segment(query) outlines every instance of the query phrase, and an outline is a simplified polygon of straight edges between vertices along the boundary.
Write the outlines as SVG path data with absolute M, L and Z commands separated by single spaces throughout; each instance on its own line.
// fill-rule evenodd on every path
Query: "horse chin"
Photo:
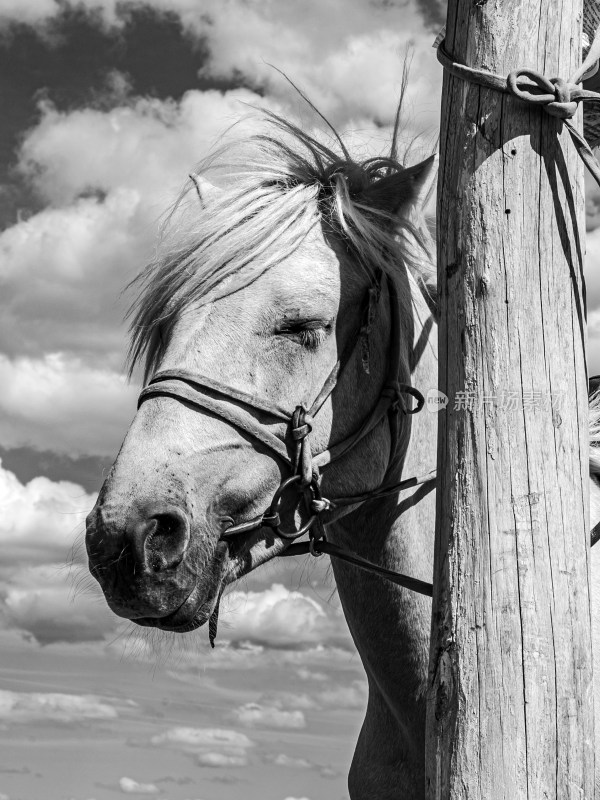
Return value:
M 201 580 L 195 583 L 186 599 L 173 611 L 167 615 L 158 617 L 147 616 L 134 618 L 131 621 L 143 627 L 154 627 L 165 631 L 181 633 L 190 632 L 204 625 L 210 618 L 217 604 L 224 587 L 227 560 L 225 547 L 219 545 L 217 555 L 213 562 L 211 571 L 209 575 L 204 575 L 205 580 Z
M 143 627 L 153 627 L 166 631 L 180 633 L 191 632 L 207 623 L 214 611 L 225 587 L 280 554 L 285 548 L 285 543 L 277 537 L 254 532 L 243 536 L 229 545 L 224 542 L 220 543 L 208 575 L 204 572 L 203 579 L 195 583 L 186 599 L 173 611 L 166 615 L 158 617 L 148 616 L 137 617 L 131 621 Z
M 210 617 L 217 603 L 220 592 L 220 587 L 209 599 L 200 600 L 198 587 L 195 587 L 191 594 L 183 604 L 173 612 L 163 617 L 142 617 L 131 620 L 142 627 L 155 627 L 161 630 L 180 633 L 190 632 L 204 625 Z

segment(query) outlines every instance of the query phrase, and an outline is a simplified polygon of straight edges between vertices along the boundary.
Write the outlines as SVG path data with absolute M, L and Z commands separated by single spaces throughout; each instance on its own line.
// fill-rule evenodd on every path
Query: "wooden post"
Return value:
M 438 257 L 440 304 L 439 387 L 450 397 L 446 412 L 441 412 L 438 451 L 439 480 L 427 732 L 427 797 L 431 800 L 589 800 L 594 797 L 593 710 L 588 556 L 587 389 L 584 350 L 586 329 L 582 282 L 584 239 L 583 169 L 563 124 L 540 109 L 446 75 L 444 79 L 438 199 Z M 449 0 L 445 48 L 455 61 L 506 76 L 513 69 L 526 67 L 567 79 L 581 62 L 581 0 Z

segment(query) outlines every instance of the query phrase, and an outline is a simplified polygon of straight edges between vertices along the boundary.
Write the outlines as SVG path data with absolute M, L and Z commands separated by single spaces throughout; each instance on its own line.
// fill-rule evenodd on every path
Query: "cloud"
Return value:
M 117 710 L 105 701 L 93 695 L 76 695 L 56 693 L 18 692 L 6 690 L 0 690 L 0 719 L 16 723 L 25 723 L 33 721 L 56 721 L 68 723 L 86 720 L 110 720 L 118 717 Z
M 586 233 L 586 251 L 584 267 L 588 313 L 587 323 L 588 327 L 587 356 L 589 370 L 591 375 L 600 373 L 600 226 Z M 599 200 L 595 184 L 588 200 L 595 199 L 597 207 Z
M 290 591 L 280 584 L 273 584 L 270 588 L 260 592 L 248 592 L 234 591 L 225 597 L 221 613 L 222 625 L 221 630 L 223 638 L 233 642 L 247 641 L 260 643 L 271 647 L 300 648 L 317 643 L 344 643 L 349 645 L 349 637 L 344 627 L 340 627 L 342 613 L 329 607 L 326 611 L 317 601 L 298 591 Z
M 309 798 L 305 797 L 298 798 L 289 796 L 284 799 L 285 800 L 309 800 Z
M 254 742 L 245 735 L 236 731 L 225 729 L 176 727 L 152 737 L 151 744 L 158 746 L 170 746 L 195 755 L 197 764 L 204 767 L 242 767 L 248 765 L 248 750 L 254 746 Z
M 413 78 L 407 93 L 407 102 L 419 116 L 420 127 L 435 124 L 439 116 L 440 77 L 431 32 L 424 27 L 413 3 L 395 7 L 339 0 L 333 0 L 326 5 L 313 0 L 298 6 L 290 0 L 276 6 L 239 4 L 234 15 L 229 4 L 214 2 L 210 14 L 210 25 L 202 27 L 211 55 L 204 73 L 230 78 L 239 73 L 266 89 L 268 94 L 298 104 L 298 100 L 293 91 L 269 65 L 274 64 L 302 88 L 314 104 L 337 125 L 345 125 L 351 120 L 374 118 L 388 124 L 392 122 L 399 93 L 403 57 L 409 43 L 415 50 Z
M 225 93 L 190 91 L 179 102 L 142 99 L 105 111 L 89 108 L 59 112 L 49 103 L 41 104 L 39 122 L 24 136 L 19 154 L 18 170 L 47 207 L 0 233 L 0 336 L 5 354 L 14 360 L 21 355 L 36 360 L 38 371 L 47 367 L 40 354 L 62 353 L 70 373 L 77 372 L 75 356 L 83 361 L 80 381 L 71 373 L 73 398 L 87 376 L 84 370 L 122 371 L 125 349 L 123 316 L 133 296 L 121 297 L 122 290 L 151 258 L 161 215 L 172 204 L 195 164 L 204 157 L 222 131 L 248 112 L 243 104 L 256 102 L 277 110 L 277 104 L 244 89 Z M 122 407 L 126 395 L 122 394 L 111 427 L 123 424 Z M 89 417 L 100 408 L 96 402 L 87 413 L 82 403 L 74 418 Z M 244 138 L 257 120 L 240 125 L 239 134 Z M 92 444 L 105 450 L 97 436 Z M 89 436 L 81 446 L 89 446 Z
M 275 755 L 267 754 L 264 759 L 266 763 L 270 763 L 276 766 L 298 769 L 310 769 L 314 766 L 311 762 L 306 759 L 296 757 L 292 757 L 282 753 L 280 753 Z
M 151 248 L 154 231 L 150 232 L 147 218 L 142 212 L 140 196 L 132 190 L 118 188 L 104 199 L 85 197 L 64 208 L 48 208 L 0 233 L 0 280 L 2 284 L 2 313 L 0 329 L 4 352 L 13 357 L 21 355 L 36 357 L 41 353 L 58 352 L 78 353 L 98 363 L 112 357 L 114 364 L 123 362 L 123 330 L 121 322 L 125 307 L 117 302 L 119 293 L 127 282 L 142 265 Z
M 326 674 L 321 672 L 316 672 L 304 667 L 302 667 L 296 670 L 296 674 L 301 680 L 313 682 L 314 681 L 320 681 L 318 682 L 326 681 L 328 678 Z
M 121 378 L 126 334 L 121 320 L 131 298 L 119 294 L 152 255 L 159 216 L 171 204 L 194 164 L 207 154 L 224 129 L 247 114 L 247 104 L 257 104 L 297 121 L 299 115 L 317 122 L 283 79 L 263 63 L 268 60 L 287 70 L 343 129 L 348 128 L 357 147 L 370 155 L 386 150 L 399 80 L 400 51 L 410 37 L 417 45 L 415 77 L 409 93 L 421 127 L 426 126 L 421 97 L 438 109 L 427 75 L 436 63 L 429 40 L 414 9 L 379 2 L 321 3 L 311 0 L 305 10 L 289 0 L 277 4 L 276 12 L 268 5 L 207 0 L 204 14 L 199 14 L 195 0 L 155 0 L 147 4 L 156 10 L 178 14 L 189 34 L 207 41 L 211 54 L 208 68 L 213 77 L 242 73 L 260 89 L 188 91 L 178 100 L 128 97 L 123 77 L 115 76 L 112 109 L 82 108 L 60 111 L 47 100 L 40 103 L 37 123 L 22 136 L 16 170 L 47 207 L 0 233 L 0 338 L 4 344 L 0 376 L 9 393 L 0 404 L 0 438 L 9 447 L 30 444 L 73 454 L 113 455 L 133 410 L 134 389 L 128 389 Z M 3 0 L 0 17 L 34 23 L 60 14 L 66 3 L 38 2 L 19 3 Z M 120 25 L 133 5 L 107 0 L 84 4 L 108 25 Z M 235 127 L 242 139 L 258 127 L 255 118 Z M 322 27 L 313 25 L 313 14 L 322 20 Z
M 231 748 L 246 749 L 252 747 L 254 743 L 245 734 L 235 731 L 226 729 L 208 728 L 175 727 L 152 737 L 151 743 L 157 746 L 165 744 L 175 746 L 184 750 L 193 752 L 203 748 Z
M 262 694 L 258 701 L 266 706 L 282 709 L 297 709 L 308 710 L 328 708 L 335 709 L 364 709 L 367 703 L 368 695 L 368 686 L 365 680 L 355 680 L 350 685 L 344 686 L 339 684 L 310 694 L 304 693 L 295 693 L 287 691 L 273 691 Z
M 600 374 L 600 307 L 588 313 L 587 319 L 588 331 L 587 351 L 588 367 L 590 375 Z
M 25 568 L 10 577 L 10 582 L 0 589 L 0 595 L 4 601 L 6 622 L 9 626 L 28 632 L 41 644 L 45 645 L 56 642 L 81 642 L 100 641 L 113 634 L 120 623 L 107 607 L 99 589 L 89 580 L 95 594 L 78 594 L 75 598 L 69 574 L 62 565 L 47 565 L 38 567 Z
M 27 3 L 22 0 L 1 0 L 0 7 L 0 23 L 5 25 L 9 22 L 20 23 L 32 25 L 38 24 L 47 20 L 55 15 L 59 12 L 59 4 L 54 0 L 27 0 Z
M 13 473 L 3 468 L 0 461 L 0 543 L 2 547 L 2 565 L 14 571 L 15 565 L 29 565 L 33 567 L 49 563 L 65 562 L 74 540 L 74 533 L 83 523 L 95 501 L 95 495 L 88 494 L 78 485 L 64 481 L 55 482 L 43 477 L 36 478 L 23 485 Z
M 119 780 L 119 787 L 123 793 L 134 794 L 155 794 L 159 792 L 159 789 L 154 784 L 148 783 L 140 783 L 135 780 L 128 777 L 121 777 Z
M 586 242 L 585 270 L 585 274 L 588 308 L 595 309 L 600 307 L 600 227 L 597 228 L 587 233 Z
M 248 761 L 245 753 L 238 755 L 234 755 L 221 752 L 207 752 L 198 754 L 197 762 L 200 766 L 211 767 L 242 767 L 247 765 Z
M 65 207 L 92 190 L 109 196 L 111 192 L 120 191 L 132 214 L 141 209 L 148 216 L 142 221 L 151 223 L 175 199 L 193 166 L 206 155 L 226 129 L 234 122 L 242 120 L 237 127 L 242 138 L 258 124 L 249 113 L 248 105 L 256 105 L 276 111 L 283 111 L 281 104 L 245 89 L 237 89 L 225 92 L 189 90 L 178 102 L 169 99 L 137 98 L 108 110 L 85 108 L 62 112 L 46 101 L 40 105 L 40 120 L 27 134 L 20 148 L 18 169 L 31 183 L 41 198 L 55 207 Z
M 196 162 L 203 156 L 220 131 L 245 112 L 240 102 L 261 100 L 250 91 L 241 90 L 231 93 L 190 91 L 180 102 L 139 100 L 131 105 L 103 112 L 87 108 L 61 114 L 48 104 L 42 105 L 40 122 L 24 137 L 18 167 L 48 207 L 0 233 L 0 336 L 3 352 L 0 361 L 0 379 L 5 387 L 0 404 L 0 437 L 5 447 L 31 445 L 73 455 L 115 455 L 135 408 L 136 387 L 128 387 L 122 375 L 126 347 L 123 317 L 132 296 L 120 297 L 122 290 L 151 257 L 160 215 L 173 200 Z
M 417 7 L 422 15 L 426 24 L 437 30 L 445 24 L 446 18 L 446 8 L 447 4 L 446 0 L 417 0 Z
M 265 727 L 279 729 L 300 729 L 306 727 L 306 722 L 303 712 L 299 710 L 289 711 L 285 711 L 273 706 L 268 706 L 257 703 L 247 703 L 233 710 L 231 714 L 232 718 L 240 724 L 250 728 L 257 727 Z
M 28 632 L 40 643 L 90 641 L 99 640 L 114 632 L 117 622 L 102 599 L 100 590 L 88 574 L 84 550 L 78 549 L 76 559 L 84 563 L 67 567 L 77 531 L 81 531 L 85 517 L 95 502 L 95 496 L 87 493 L 78 485 L 64 481 L 55 482 L 40 476 L 23 485 L 12 472 L 3 468 L 0 461 L 0 545 L 3 554 L 0 566 L 0 614 L 4 626 Z M 74 587 L 80 585 L 87 587 L 86 593 L 79 592 L 74 599 Z
M 297 693 L 286 691 L 273 691 L 262 694 L 259 699 L 259 703 L 281 709 L 300 709 L 302 710 L 313 709 L 317 707 L 317 701 L 312 697 L 305 693 Z
M 324 707 L 335 709 L 354 709 L 361 710 L 366 708 L 368 697 L 368 687 L 366 681 L 355 681 L 349 686 L 337 686 L 318 692 L 315 696 L 317 705 Z
M 5 388 L 0 399 L 0 436 L 5 447 L 34 446 L 72 455 L 90 454 L 107 456 L 116 454 L 128 426 L 135 413 L 135 402 L 140 387 L 128 386 L 123 376 L 115 372 L 86 366 L 80 359 L 54 353 L 36 359 L 24 357 L 12 360 L 0 353 L 0 381 Z

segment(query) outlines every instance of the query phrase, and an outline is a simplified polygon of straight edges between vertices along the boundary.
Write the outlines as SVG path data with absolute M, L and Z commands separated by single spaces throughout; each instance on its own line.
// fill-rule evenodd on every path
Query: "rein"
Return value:
M 327 541 L 320 518 L 321 513 L 349 506 L 358 506 L 370 500 L 378 499 L 435 479 L 436 470 L 391 484 L 384 481 L 379 488 L 359 494 L 330 499 L 321 495 L 321 470 L 347 453 L 387 417 L 392 431 L 392 453 L 396 450 L 398 435 L 398 412 L 413 414 L 422 410 L 425 400 L 418 390 L 408 384 L 398 382 L 401 335 L 397 289 L 391 278 L 387 277 L 391 319 L 391 334 L 388 355 L 387 376 L 375 406 L 355 431 L 339 442 L 316 454 L 312 453 L 310 440 L 314 419 L 334 390 L 357 348 L 365 344 L 363 337 L 368 330 L 373 314 L 373 304 L 379 301 L 381 273 L 374 288 L 369 289 L 364 316 L 367 320 L 352 338 L 326 379 L 321 390 L 309 408 L 301 404 L 290 411 L 268 400 L 221 383 L 207 376 L 193 374 L 185 370 L 168 370 L 157 373 L 139 395 L 138 406 L 152 397 L 170 397 L 190 405 L 196 409 L 210 412 L 232 426 L 239 429 L 264 446 L 291 471 L 291 475 L 282 481 L 266 511 L 252 519 L 231 525 L 220 536 L 221 541 L 231 542 L 237 537 L 265 527 L 269 528 L 283 540 L 291 543 L 308 532 L 309 541 L 291 544 L 279 555 L 290 556 L 309 553 L 316 557 L 325 553 L 375 573 L 399 585 L 428 596 L 432 596 L 432 584 L 415 579 L 372 563 L 352 552 Z M 310 516 L 297 530 L 287 530 L 281 526 L 280 509 L 284 494 L 292 487 L 304 500 Z M 410 410 L 402 399 L 405 394 L 417 399 L 416 407 Z M 283 437 L 271 428 L 284 422 L 286 429 Z

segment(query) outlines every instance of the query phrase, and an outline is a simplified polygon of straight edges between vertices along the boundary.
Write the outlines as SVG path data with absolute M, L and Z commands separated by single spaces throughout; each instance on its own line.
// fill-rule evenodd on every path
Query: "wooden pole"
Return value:
M 427 797 L 431 800 L 590 800 L 594 795 L 593 707 L 589 594 L 587 464 L 587 386 L 584 356 L 585 314 L 582 285 L 584 244 L 582 167 L 563 124 L 540 109 L 445 74 L 444 78 L 438 200 L 438 257 L 440 304 L 439 387 L 450 397 L 446 412 L 441 412 L 438 451 L 439 480 L 427 732 Z M 547 75 L 568 78 L 580 63 L 582 0 L 449 0 L 445 48 L 455 61 L 503 75 L 523 66 Z

